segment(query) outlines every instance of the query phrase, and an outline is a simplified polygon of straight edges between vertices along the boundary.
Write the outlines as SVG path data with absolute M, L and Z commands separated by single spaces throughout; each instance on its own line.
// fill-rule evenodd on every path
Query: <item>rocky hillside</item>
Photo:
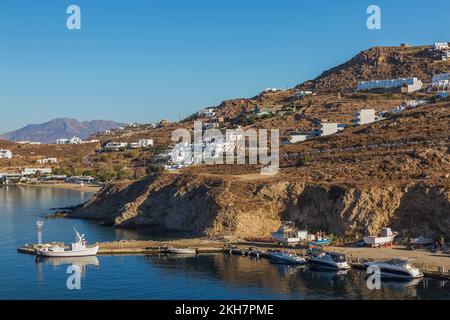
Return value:
M 369 233 L 377 233 L 381 227 L 388 225 L 405 234 L 450 234 L 450 192 L 423 184 L 413 184 L 404 187 L 392 186 L 353 188 L 337 185 L 324 186 L 293 181 L 262 182 L 232 180 L 207 177 L 198 178 L 187 175 L 163 174 L 159 176 L 128 184 L 115 184 L 107 186 L 81 209 L 73 213 L 78 217 L 98 219 L 119 226 L 152 225 L 165 229 L 188 232 L 192 234 L 213 237 L 217 236 L 246 237 L 268 237 L 280 224 L 282 220 L 291 220 L 312 230 L 324 230 L 342 236 L 354 237 Z
M 305 83 L 299 86 L 299 88 L 307 88 L 319 91 L 339 91 L 356 88 L 357 82 L 363 80 L 377 80 L 399 78 L 412 76 L 417 77 L 426 83 L 431 81 L 433 74 L 440 73 L 444 73 L 450 71 L 450 61 L 441 61 L 441 54 L 433 51 L 431 46 L 420 46 L 418 47 L 376 47 L 363 51 L 347 62 L 331 69 L 325 72 L 314 80 Z
M 0 135 L 0 139 L 15 141 L 30 141 L 46 143 L 54 143 L 59 138 L 69 138 L 76 136 L 83 139 L 88 137 L 94 133 L 111 129 L 124 125 L 113 121 L 96 120 L 80 122 L 74 119 L 64 118 L 59 118 L 40 124 L 31 124 L 17 130 Z

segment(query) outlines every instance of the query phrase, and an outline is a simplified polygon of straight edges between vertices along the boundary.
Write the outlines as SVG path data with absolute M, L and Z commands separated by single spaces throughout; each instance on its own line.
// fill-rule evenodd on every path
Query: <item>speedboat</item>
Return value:
M 288 264 L 301 265 L 306 264 L 306 259 L 302 257 L 295 254 L 288 252 L 284 252 L 274 251 L 269 253 L 269 256 L 274 262 Z
M 57 244 L 46 244 L 40 247 L 35 250 L 37 256 L 50 257 L 79 257 L 94 256 L 98 253 L 99 246 L 89 247 L 87 246 L 87 242 L 84 234 L 80 235 L 77 230 L 75 230 L 76 236 L 76 241 L 71 244 L 70 248 L 66 248 Z
M 197 253 L 195 248 L 177 248 L 171 247 L 167 249 L 167 252 L 173 254 L 193 254 L 195 255 Z
M 332 252 L 322 252 L 318 254 L 311 257 L 308 261 L 312 267 L 316 267 L 328 269 L 339 270 L 347 270 L 351 268 L 348 264 L 345 255 L 343 254 Z
M 389 228 L 382 228 L 380 236 L 367 236 L 363 238 L 365 244 L 369 245 L 371 247 L 378 247 L 384 245 L 390 245 L 393 243 L 394 239 L 398 234 L 398 232 L 394 232 Z
M 387 261 L 371 262 L 367 262 L 363 264 L 365 268 L 374 267 L 378 267 L 380 271 L 382 278 L 387 278 L 403 280 L 411 280 L 421 278 L 425 275 L 417 268 L 409 264 L 409 260 L 406 258 L 395 258 Z

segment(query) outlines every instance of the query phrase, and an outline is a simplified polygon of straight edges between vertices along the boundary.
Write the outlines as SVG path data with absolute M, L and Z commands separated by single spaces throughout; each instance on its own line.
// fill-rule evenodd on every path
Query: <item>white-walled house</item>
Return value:
M 341 130 L 339 130 L 339 124 L 337 123 L 321 123 L 320 134 L 320 136 L 328 136 L 336 133 Z
M 52 169 L 50 168 L 24 168 L 21 173 L 23 177 L 24 176 L 28 176 L 37 174 L 38 172 L 42 174 L 50 174 L 52 173 Z
M 140 139 L 139 141 L 139 145 L 144 148 L 149 147 L 154 145 L 153 139 Z
M 368 124 L 375 122 L 376 118 L 375 111 L 374 109 L 363 109 L 354 114 L 353 125 L 358 126 Z
M 125 142 L 109 142 L 102 148 L 105 150 L 113 151 L 117 151 L 121 149 L 129 147 L 127 146 L 129 145 Z
M 65 138 L 61 138 L 56 140 L 56 144 L 60 145 L 69 144 L 81 144 L 83 143 L 82 139 L 79 138 L 75 136 L 69 139 Z
M 434 43 L 434 49 L 437 50 L 444 50 L 449 48 L 449 44 L 446 42 L 442 42 L 444 43 Z
M 450 73 L 445 73 L 443 74 L 437 74 L 433 76 L 432 81 L 432 87 L 436 89 L 436 88 L 441 89 L 448 89 L 450 86 Z
M 9 150 L 0 149 L 0 159 L 11 159 L 13 156 L 12 152 Z
M 38 159 L 36 162 L 39 164 L 56 164 L 58 162 L 57 158 L 45 158 L 43 159 Z
M 309 135 L 307 134 L 291 134 L 289 137 L 289 143 L 293 144 L 296 143 L 306 141 L 309 137 Z
M 411 77 L 407 78 L 395 79 L 384 80 L 380 80 L 362 81 L 358 82 L 357 91 L 367 91 L 375 89 L 389 89 L 402 88 L 402 92 L 406 92 L 408 93 L 417 91 L 421 89 L 423 85 L 422 81 L 415 77 Z

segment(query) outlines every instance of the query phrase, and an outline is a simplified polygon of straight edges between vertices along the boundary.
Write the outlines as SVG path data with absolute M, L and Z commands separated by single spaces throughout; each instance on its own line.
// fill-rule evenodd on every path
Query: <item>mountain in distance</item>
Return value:
M 99 120 L 85 121 L 81 122 L 75 119 L 65 118 L 59 118 L 40 124 L 31 124 L 17 130 L 0 135 L 0 139 L 15 141 L 27 141 L 47 143 L 51 143 L 60 138 L 70 138 L 74 136 L 84 139 L 95 133 L 103 131 L 117 128 L 125 125 L 113 121 Z

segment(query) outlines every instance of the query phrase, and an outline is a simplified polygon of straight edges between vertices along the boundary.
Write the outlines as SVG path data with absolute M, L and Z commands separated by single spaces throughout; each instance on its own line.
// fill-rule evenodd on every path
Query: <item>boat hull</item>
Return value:
M 171 248 L 167 250 L 169 252 L 167 253 L 176 254 L 196 254 L 196 250 L 194 249 L 185 249 Z
M 383 237 L 367 236 L 363 238 L 365 244 L 369 245 L 370 246 L 381 246 L 381 245 L 393 243 L 394 239 L 397 235 L 397 233 L 395 233 L 392 235 L 387 237 Z
M 82 250 L 76 251 L 78 250 L 58 251 L 57 251 L 36 250 L 36 254 L 37 256 L 48 257 L 80 257 L 93 256 L 97 255 L 98 249 L 99 251 L 99 246 L 94 246 L 96 247 L 93 247 Z
M 348 270 L 352 268 L 347 264 L 341 266 L 327 262 L 314 259 L 310 259 L 308 262 L 311 266 L 311 267 L 324 269 L 333 270 Z

